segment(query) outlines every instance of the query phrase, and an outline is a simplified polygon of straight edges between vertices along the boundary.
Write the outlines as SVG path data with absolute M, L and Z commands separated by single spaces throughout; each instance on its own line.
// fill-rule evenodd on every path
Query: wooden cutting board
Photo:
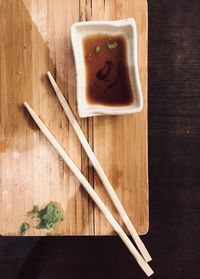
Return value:
M 147 108 L 147 5 L 146 0 L 59 0 L 55 1 L 47 0 L 12 0 L 8 1 L 0 0 L 0 170 L 0 235 L 18 235 L 21 223 L 25 221 L 32 222 L 26 214 L 35 204 L 42 208 L 50 201 L 56 201 L 61 203 L 64 210 L 64 221 L 57 226 L 50 234 L 55 235 L 110 235 L 114 234 L 113 230 L 99 210 L 90 199 L 77 180 L 35 125 L 21 104 L 26 100 L 41 117 L 45 123 L 74 160 L 118 220 L 122 223 L 102 185 L 93 170 L 73 130 L 65 116 L 46 77 L 45 73 L 50 70 L 70 104 L 77 118 L 95 153 L 129 215 L 139 234 L 145 234 L 148 230 L 148 191 Z M 77 113 L 76 102 L 76 92 L 75 69 L 70 38 L 70 27 L 73 22 L 88 20 L 120 19 L 134 17 L 136 20 L 138 31 L 139 67 L 144 99 L 144 110 L 140 113 L 127 116 L 107 116 L 97 117 L 80 120 Z M 26 235 L 46 235 L 47 231 L 31 228 Z

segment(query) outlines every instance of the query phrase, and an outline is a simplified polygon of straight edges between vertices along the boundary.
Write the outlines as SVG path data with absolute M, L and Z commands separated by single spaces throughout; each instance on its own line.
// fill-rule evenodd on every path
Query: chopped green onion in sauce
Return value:
M 108 41 L 107 45 L 108 49 L 113 49 L 117 48 L 118 45 L 117 42 L 111 42 L 109 43 Z
M 95 47 L 94 53 L 97 54 L 101 51 L 101 47 L 99 45 Z

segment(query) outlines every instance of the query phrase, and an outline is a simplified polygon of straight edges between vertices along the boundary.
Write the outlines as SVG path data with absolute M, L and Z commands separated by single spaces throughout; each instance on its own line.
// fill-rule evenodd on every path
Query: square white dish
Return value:
M 78 113 L 81 118 L 94 116 L 97 115 L 112 115 L 129 114 L 138 112 L 142 110 L 143 106 L 143 99 L 140 80 L 139 75 L 138 63 L 137 42 L 137 32 L 135 20 L 132 18 L 127 19 L 110 21 L 98 21 L 80 22 L 74 23 L 71 27 L 71 34 L 72 46 L 75 60 L 76 72 L 76 80 L 77 90 L 76 88 Z M 83 41 L 86 36 L 91 35 L 97 35 L 97 34 L 120 35 L 124 35 L 127 47 L 127 58 L 130 82 L 134 101 L 130 104 L 126 105 L 112 105 L 90 104 L 87 99 L 86 92 L 86 74 L 84 58 L 83 47 Z

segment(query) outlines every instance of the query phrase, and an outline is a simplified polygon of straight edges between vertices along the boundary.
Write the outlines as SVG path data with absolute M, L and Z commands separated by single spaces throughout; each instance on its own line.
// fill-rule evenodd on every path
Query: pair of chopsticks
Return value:
M 151 257 L 135 229 L 122 205 L 118 197 L 102 168 L 90 146 L 74 115 L 69 105 L 55 81 L 50 72 L 47 73 L 47 74 L 56 94 L 61 105 L 73 128 L 77 135 L 85 151 L 93 166 L 100 178 L 112 201 L 118 211 L 128 230 L 130 234 L 134 240 L 140 252 L 140 254 L 124 231 L 108 209 L 82 173 L 67 153 L 51 133 L 38 116 L 26 102 L 23 103 L 40 129 L 60 155 L 85 189 L 105 216 L 108 221 L 120 237 L 136 260 L 145 273 L 149 276 L 153 275 L 153 271 L 150 267 L 147 262 L 151 261 Z

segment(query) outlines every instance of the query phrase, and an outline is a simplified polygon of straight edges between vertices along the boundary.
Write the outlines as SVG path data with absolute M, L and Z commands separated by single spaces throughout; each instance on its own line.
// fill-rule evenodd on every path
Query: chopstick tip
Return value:
M 149 277 L 153 275 L 154 273 L 153 269 L 152 272 L 147 275 Z
M 24 103 L 23 103 L 26 108 L 28 105 L 28 104 L 25 100 Z
M 152 261 L 152 258 L 150 257 L 145 261 L 148 262 Z
M 32 110 L 28 103 L 26 101 L 23 103 L 26 108 L 29 112 Z
M 143 255 L 144 258 L 147 263 L 151 261 L 152 261 L 152 259 L 150 255 L 147 250 L 146 251 Z
M 52 76 L 50 72 L 51 71 L 47 71 L 47 76 L 50 78 Z

